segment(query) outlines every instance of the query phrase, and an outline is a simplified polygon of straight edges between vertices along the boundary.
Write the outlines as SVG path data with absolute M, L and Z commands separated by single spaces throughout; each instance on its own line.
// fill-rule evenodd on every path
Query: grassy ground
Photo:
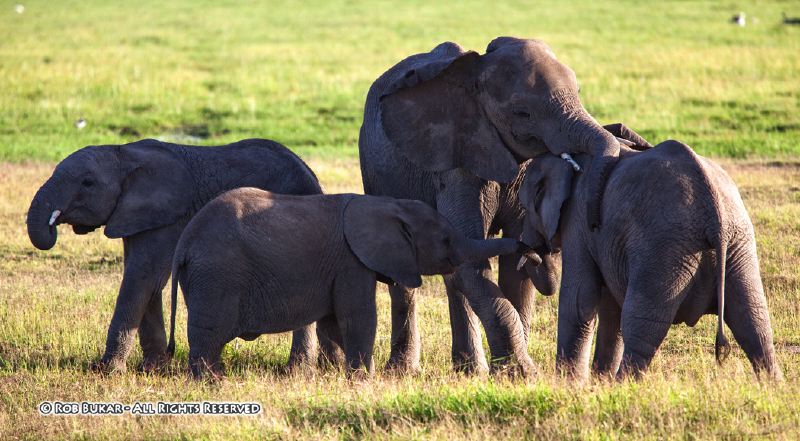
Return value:
M 264 336 L 255 341 L 231 343 L 223 355 L 230 371 L 226 381 L 214 386 L 193 383 L 180 371 L 186 365 L 185 307 L 180 303 L 176 371 L 164 376 L 131 373 L 105 377 L 85 371 L 90 361 L 101 353 L 121 274 L 120 244 L 97 233 L 85 237 L 63 232 L 56 248 L 48 252 L 34 251 L 28 242 L 23 223 L 26 207 L 36 187 L 50 173 L 50 165 L 0 165 L 0 362 L 0 437 L 60 438 L 64 436 L 117 438 L 174 436 L 303 438 L 422 437 L 457 439 L 522 436 L 548 438 L 743 438 L 769 436 L 791 439 L 800 436 L 800 406 L 797 402 L 800 370 L 800 222 L 800 163 L 723 162 L 740 187 L 757 229 L 762 270 L 779 354 L 788 381 L 778 386 L 759 385 L 739 348 L 722 369 L 715 366 L 713 355 L 714 317 L 705 317 L 695 328 L 673 327 L 647 378 L 639 383 L 610 384 L 597 380 L 583 386 L 571 385 L 554 374 L 556 301 L 552 298 L 537 297 L 530 348 L 533 359 L 543 368 L 543 376 L 528 384 L 500 379 L 467 378 L 450 372 L 447 307 L 441 282 L 429 277 L 421 290 L 420 308 L 423 343 L 423 373 L 409 378 L 395 378 L 378 373 L 371 381 L 349 383 L 340 371 L 287 376 L 280 372 L 288 356 L 289 335 Z M 265 412 L 257 418 L 180 417 L 41 417 L 36 412 L 39 401 L 195 401 L 204 400 L 259 401 Z M 312 161 L 324 184 L 334 191 L 358 191 L 356 160 Z M 380 316 L 375 362 L 380 367 L 389 356 L 388 296 L 382 288 L 378 294 Z M 131 367 L 142 360 L 137 349 L 129 363 Z
M 11 3 L 0 4 L 0 299 L 0 439 L 117 438 L 410 438 L 483 439 L 495 437 L 602 439 L 629 438 L 800 438 L 800 322 L 800 82 L 800 29 L 779 25 L 781 11 L 800 16 L 792 3 L 760 2 L 748 14 L 749 25 L 742 29 L 726 22 L 741 7 L 733 3 L 683 2 L 658 6 L 624 2 L 555 2 L 535 6 L 510 2 L 491 6 L 469 1 L 447 6 L 428 2 L 314 2 L 294 3 L 188 2 L 116 4 L 87 0 L 25 3 L 25 12 L 17 15 Z M 213 145 L 256 135 L 279 140 L 304 155 L 330 192 L 361 191 L 355 148 L 364 97 L 371 80 L 400 58 L 449 39 L 481 52 L 489 40 L 503 33 L 547 39 L 561 59 L 577 70 L 586 107 L 602 122 L 624 121 L 653 140 L 677 137 L 708 155 L 749 159 L 720 159 L 739 185 L 756 227 L 762 268 L 779 354 L 788 381 L 775 387 L 756 383 L 740 350 L 720 369 L 713 364 L 713 317 L 705 317 L 696 328 L 674 327 L 647 377 L 639 383 L 610 384 L 596 380 L 580 387 L 554 376 L 556 299 L 537 297 L 530 350 L 544 375 L 529 383 L 459 376 L 450 372 L 446 298 L 439 280 L 427 279 L 420 296 L 424 372 L 415 377 L 395 378 L 378 373 L 374 379 L 352 384 L 338 371 L 285 376 L 280 370 L 288 355 L 289 336 L 268 336 L 227 346 L 225 356 L 230 376 L 218 385 L 195 384 L 178 372 L 163 376 L 132 373 L 105 377 L 86 372 L 86 365 L 101 353 L 121 274 L 121 244 L 97 233 L 79 237 L 64 229 L 55 250 L 36 252 L 25 235 L 24 218 L 30 198 L 61 157 L 84 145 L 128 142 L 144 137 Z M 259 401 L 265 408 L 259 417 L 41 417 L 35 409 L 40 401 L 177 401 Z M 388 296 L 381 288 L 376 363 L 380 366 L 388 357 Z M 182 367 L 186 360 L 185 310 L 181 304 L 178 357 Z M 88 122 L 82 130 L 73 125 L 80 117 Z M 128 366 L 142 360 L 137 351 Z
M 800 8 L 790 3 L 760 2 L 748 12 L 749 25 L 742 28 L 727 22 L 741 6 L 722 2 L 685 2 L 654 5 L 644 2 L 541 2 L 533 6 L 520 1 L 490 3 L 474 0 L 445 5 L 421 0 L 404 2 L 308 1 L 301 6 L 291 2 L 137 2 L 133 4 L 67 0 L 52 4 L 32 0 L 19 15 L 8 2 L 0 6 L 0 160 L 59 159 L 75 149 L 88 144 L 117 143 L 150 137 L 210 144 L 257 136 L 275 138 L 304 153 L 354 156 L 363 103 L 370 83 L 389 66 L 411 53 L 427 51 L 445 39 L 482 52 L 491 39 L 502 34 L 546 39 L 561 59 L 577 72 L 586 106 L 603 123 L 623 121 L 653 139 L 677 138 L 687 140 L 702 153 L 740 156 L 800 154 L 800 90 L 796 81 L 800 72 L 800 28 L 781 25 L 781 12 L 800 14 Z M 83 117 L 87 122 L 85 129 L 75 129 L 74 122 Z

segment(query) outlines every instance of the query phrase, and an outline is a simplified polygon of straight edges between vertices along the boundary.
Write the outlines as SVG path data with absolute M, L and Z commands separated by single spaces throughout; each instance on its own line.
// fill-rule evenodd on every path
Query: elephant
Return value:
M 143 370 L 151 370 L 165 364 L 167 344 L 162 311 L 161 292 L 169 276 L 173 252 L 182 231 L 188 221 L 205 203 L 227 190 L 243 186 L 253 186 L 277 192 L 296 194 L 320 194 L 321 187 L 314 173 L 301 159 L 280 143 L 263 139 L 249 139 L 218 147 L 192 147 L 147 139 L 123 145 L 85 147 L 73 153 L 58 164 L 52 175 L 40 188 L 33 199 L 27 217 L 29 239 L 36 248 L 46 251 L 56 245 L 58 224 L 70 224 L 76 234 L 86 234 L 105 224 L 104 234 L 111 239 L 122 238 L 124 249 L 124 272 L 112 319 L 108 329 L 105 353 L 91 368 L 107 372 L 124 369 L 137 329 L 144 357 Z M 295 332 L 289 366 L 299 365 L 316 358 L 317 340 L 313 326 Z
M 783 377 L 775 353 L 769 314 L 759 271 L 754 229 L 734 182 L 719 165 L 696 154 L 688 145 L 670 139 L 643 153 L 624 148 L 606 186 L 602 207 L 603 227 L 596 233 L 587 227 L 586 187 L 591 185 L 590 175 L 575 171 L 589 165 L 591 158 L 584 154 L 576 155 L 574 165 L 549 155 L 536 161 L 526 172 L 519 196 L 527 211 L 522 241 L 529 246 L 560 249 L 564 268 L 558 305 L 557 370 L 580 379 L 586 378 L 592 330 L 598 315 L 595 367 L 600 374 L 639 378 L 647 369 L 672 324 L 684 323 L 693 327 L 703 314 L 717 314 L 715 356 L 720 365 L 731 349 L 723 329 L 726 322 L 759 376 L 764 372 L 772 379 Z
M 592 156 L 590 194 L 596 195 L 612 158 L 619 152 L 619 141 L 641 148 L 651 147 L 647 141 L 620 123 L 602 127 L 582 108 L 574 73 L 556 59 L 551 49 L 542 41 L 500 37 L 491 42 L 483 56 L 450 42 L 440 44 L 430 52 L 413 55 L 393 66 L 373 83 L 367 95 L 363 123 L 360 130 L 359 149 L 364 190 L 367 194 L 420 200 L 437 209 L 462 233 L 475 240 L 502 232 L 503 237 L 518 238 L 521 233 L 523 210 L 516 196 L 527 160 L 546 152 L 589 152 Z M 472 372 L 488 371 L 475 312 L 484 326 L 493 359 L 508 358 L 511 344 L 527 345 L 534 287 L 545 296 L 553 293 L 558 284 L 558 257 L 547 254 L 539 267 L 526 263 L 524 272 L 515 268 L 520 256 L 500 256 L 498 285 L 490 280 L 488 261 L 462 265 L 457 272 L 444 278 L 449 303 L 452 337 L 452 359 L 456 369 Z M 387 367 L 405 372 L 419 369 L 420 348 L 413 291 L 399 284 L 390 288 L 392 303 L 392 352 Z
M 210 202 L 195 215 L 181 235 L 174 256 L 169 354 L 175 350 L 175 322 L 178 282 L 182 289 L 188 312 L 189 363 L 192 374 L 200 378 L 210 371 L 215 376 L 222 373 L 220 354 L 225 344 L 238 336 L 249 341 L 261 334 L 297 329 L 313 322 L 343 349 L 348 372 L 373 372 L 372 354 L 376 330 L 376 280 L 417 288 L 422 282 L 421 275 L 450 273 L 463 262 L 482 261 L 496 255 L 516 252 L 521 245 L 514 239 L 475 240 L 466 238 L 433 209 L 419 201 L 350 194 L 300 196 L 276 194 L 253 188 L 241 188 L 227 192 Z M 532 361 L 527 357 L 518 361 L 524 376 L 531 372 Z

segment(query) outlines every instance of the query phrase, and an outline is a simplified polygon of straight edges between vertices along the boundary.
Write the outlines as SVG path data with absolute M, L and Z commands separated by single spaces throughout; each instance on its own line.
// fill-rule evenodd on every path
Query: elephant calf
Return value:
M 723 331 L 723 320 L 729 327 L 757 373 L 766 372 L 770 378 L 780 379 L 783 375 L 776 359 L 767 304 L 760 278 L 753 227 L 734 182 L 718 165 L 694 153 L 687 145 L 674 141 L 666 141 L 644 152 L 625 151 L 611 174 L 602 199 L 602 228 L 595 232 L 589 231 L 585 201 L 587 177 L 572 168 L 587 167 L 589 156 L 576 156 L 577 164 L 570 164 L 552 155 L 536 161 L 528 168 L 519 196 L 528 211 L 522 241 L 533 247 L 561 248 L 564 272 L 561 285 L 558 318 L 557 366 L 580 377 L 586 374 L 594 320 L 599 310 L 598 339 L 595 352 L 596 370 L 621 376 L 638 375 L 647 368 L 673 322 L 693 326 L 705 313 L 718 313 L 716 355 L 720 363 L 731 349 Z
M 302 160 L 281 144 L 265 139 L 249 139 L 219 147 L 193 147 L 147 139 L 124 145 L 91 146 L 78 150 L 61 161 L 33 199 L 27 217 L 28 234 L 33 245 L 44 251 L 56 245 L 58 224 L 69 224 L 76 234 L 86 234 L 104 225 L 106 236 L 113 239 L 122 238 L 124 250 L 124 272 L 112 319 L 108 328 L 105 353 L 93 368 L 104 371 L 124 370 L 137 330 L 143 353 L 145 370 L 155 369 L 164 363 L 167 343 L 163 319 L 161 293 L 167 281 L 176 244 L 188 220 L 206 203 L 227 190 L 247 186 L 288 194 L 318 194 L 322 192 L 316 176 Z M 290 366 L 315 359 L 317 348 L 313 325 L 295 332 Z
M 218 374 L 221 370 L 219 360 L 224 345 L 235 338 L 253 339 L 262 334 L 293 330 L 317 321 L 317 326 L 343 347 L 347 366 L 352 371 L 364 368 L 371 373 L 376 324 L 375 279 L 411 287 L 421 286 L 421 275 L 452 273 L 461 262 L 482 261 L 497 255 L 518 252 L 519 243 L 512 239 L 471 240 L 458 233 L 442 216 L 422 202 L 352 194 L 299 196 L 279 195 L 253 188 L 242 188 L 227 192 L 209 203 L 195 215 L 180 238 L 173 261 L 172 328 L 168 352 L 173 354 L 177 284 L 181 284 L 188 311 L 189 362 L 193 375 L 200 376 L 208 370 Z M 524 373 L 532 371 L 532 362 L 522 347 L 517 359 Z

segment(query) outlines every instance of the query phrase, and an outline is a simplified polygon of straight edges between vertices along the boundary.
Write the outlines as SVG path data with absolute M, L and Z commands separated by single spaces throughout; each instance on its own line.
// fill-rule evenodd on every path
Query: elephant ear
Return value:
M 348 202 L 343 214 L 344 233 L 347 243 L 360 261 L 368 268 L 391 279 L 398 284 L 411 288 L 419 287 L 422 283 L 417 263 L 416 250 L 409 226 L 402 220 L 402 209 L 389 199 L 367 196 L 356 196 Z
M 121 146 L 119 155 L 124 177 L 121 194 L 105 228 L 105 235 L 111 238 L 129 237 L 138 233 L 175 223 L 189 212 L 194 192 L 194 182 L 184 163 L 175 152 L 160 142 L 153 140 L 146 140 Z
M 434 57 L 425 57 L 411 66 L 397 80 L 390 84 L 380 99 L 381 123 L 388 138 L 407 159 L 428 171 L 440 171 L 463 168 L 483 179 L 507 183 L 514 179 L 518 171 L 518 163 L 503 142 L 497 130 L 487 117 L 477 98 L 477 75 L 480 55 L 475 52 L 445 51 L 441 49 L 446 43 L 433 50 Z
M 534 159 L 527 169 L 519 193 L 519 200 L 528 212 L 538 219 L 540 232 L 545 238 L 552 250 L 552 241 L 557 233 L 563 204 L 569 198 L 574 172 L 571 166 L 565 161 L 555 156 L 547 154 Z

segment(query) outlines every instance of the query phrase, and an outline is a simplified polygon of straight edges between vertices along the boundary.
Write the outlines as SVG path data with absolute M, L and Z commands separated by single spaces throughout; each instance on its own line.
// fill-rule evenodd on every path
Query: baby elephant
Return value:
M 644 152 L 624 151 L 610 176 L 602 197 L 602 228 L 590 232 L 586 211 L 587 183 L 585 173 L 575 173 L 573 167 L 585 169 L 591 159 L 581 154 L 572 165 L 552 155 L 535 161 L 528 169 L 520 193 L 520 199 L 528 211 L 522 241 L 533 247 L 562 248 L 563 269 L 558 316 L 557 366 L 581 378 L 586 374 L 594 320 L 599 310 L 598 338 L 595 356 L 595 370 L 618 375 L 638 375 L 646 369 L 672 324 L 682 322 L 693 327 L 703 314 L 718 313 L 716 357 L 720 363 L 731 349 L 722 331 L 725 320 L 758 374 L 765 371 L 770 378 L 780 379 L 783 375 L 776 359 L 768 310 L 760 276 L 753 227 L 734 182 L 718 165 L 694 153 L 687 145 L 674 141 L 666 141 Z
M 243 188 L 227 192 L 209 203 L 195 215 L 180 238 L 173 260 L 172 327 L 168 352 L 174 353 L 175 311 L 178 281 L 182 288 L 188 311 L 189 360 L 193 375 L 199 376 L 209 369 L 215 374 L 221 372 L 219 360 L 223 346 L 236 337 L 251 340 L 262 334 L 290 331 L 314 322 L 343 347 L 348 369 L 372 371 L 372 354 L 376 328 L 375 285 L 377 280 L 415 287 L 422 285 L 421 275 L 452 273 L 460 263 L 486 260 L 493 256 L 517 252 L 520 244 L 513 239 L 470 240 L 458 233 L 442 216 L 422 202 L 351 194 L 299 196 L 280 195 L 253 188 Z M 532 366 L 531 360 L 518 360 L 524 370 Z

